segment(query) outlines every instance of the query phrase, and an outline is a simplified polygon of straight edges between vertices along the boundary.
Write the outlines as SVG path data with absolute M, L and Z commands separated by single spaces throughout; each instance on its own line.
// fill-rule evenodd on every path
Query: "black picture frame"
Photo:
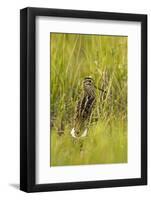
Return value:
M 139 14 L 114 13 L 108 12 L 102 12 L 70 10 L 57 9 L 39 8 L 35 8 L 29 7 L 27 8 L 21 9 L 20 14 L 20 190 L 27 192 L 38 192 L 49 191 L 81 189 L 115 187 L 127 186 L 140 185 L 147 185 L 147 15 Z M 112 20 L 136 22 L 141 22 L 141 178 L 124 179 L 112 180 L 106 180 L 78 182 L 63 183 L 43 184 L 36 184 L 35 180 L 36 178 L 36 169 L 35 156 L 36 152 L 35 147 L 36 143 L 35 142 L 36 133 L 35 124 L 35 110 L 36 112 L 35 103 L 36 99 L 35 90 L 36 75 L 35 74 L 36 70 L 35 59 L 35 20 L 37 16 L 46 16 L 61 17 L 76 18 L 93 19 Z

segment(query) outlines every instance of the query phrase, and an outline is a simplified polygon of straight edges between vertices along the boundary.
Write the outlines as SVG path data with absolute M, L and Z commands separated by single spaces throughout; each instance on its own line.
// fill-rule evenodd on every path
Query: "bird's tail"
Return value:
M 82 132 L 82 134 L 79 134 L 79 131 L 78 131 L 74 128 L 73 127 L 70 133 L 73 138 L 81 138 L 86 137 L 88 133 L 88 129 L 86 127 Z

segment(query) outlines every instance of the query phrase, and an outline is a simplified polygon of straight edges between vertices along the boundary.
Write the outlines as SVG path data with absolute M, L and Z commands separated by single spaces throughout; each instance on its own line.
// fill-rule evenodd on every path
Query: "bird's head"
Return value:
M 90 76 L 86 76 L 88 77 L 85 77 L 83 81 L 83 85 L 84 89 L 90 86 L 94 86 L 94 81 L 92 77 Z

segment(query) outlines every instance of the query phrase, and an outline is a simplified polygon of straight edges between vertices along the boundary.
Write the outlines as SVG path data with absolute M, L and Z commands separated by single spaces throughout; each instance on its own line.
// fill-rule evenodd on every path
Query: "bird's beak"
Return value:
M 100 88 L 95 85 L 94 86 L 95 88 L 105 93 L 108 93 L 106 91 L 101 88 Z

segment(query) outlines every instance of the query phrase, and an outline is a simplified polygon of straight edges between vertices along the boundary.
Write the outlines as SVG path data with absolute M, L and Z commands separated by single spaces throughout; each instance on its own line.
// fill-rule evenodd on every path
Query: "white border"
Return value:
M 141 76 L 141 27 L 139 22 L 127 22 L 113 21 L 97 20 L 75 19 L 49 17 L 37 17 L 36 20 L 36 102 L 36 174 L 36 184 L 45 183 L 72 182 L 79 181 L 104 180 L 131 178 L 140 178 L 141 174 L 140 162 L 141 144 L 141 139 L 140 126 L 141 122 L 140 117 L 140 112 Z M 91 165 L 60 167 L 50 167 L 50 106 L 50 32 L 80 33 L 111 35 L 128 35 L 128 163 L 126 164 Z

